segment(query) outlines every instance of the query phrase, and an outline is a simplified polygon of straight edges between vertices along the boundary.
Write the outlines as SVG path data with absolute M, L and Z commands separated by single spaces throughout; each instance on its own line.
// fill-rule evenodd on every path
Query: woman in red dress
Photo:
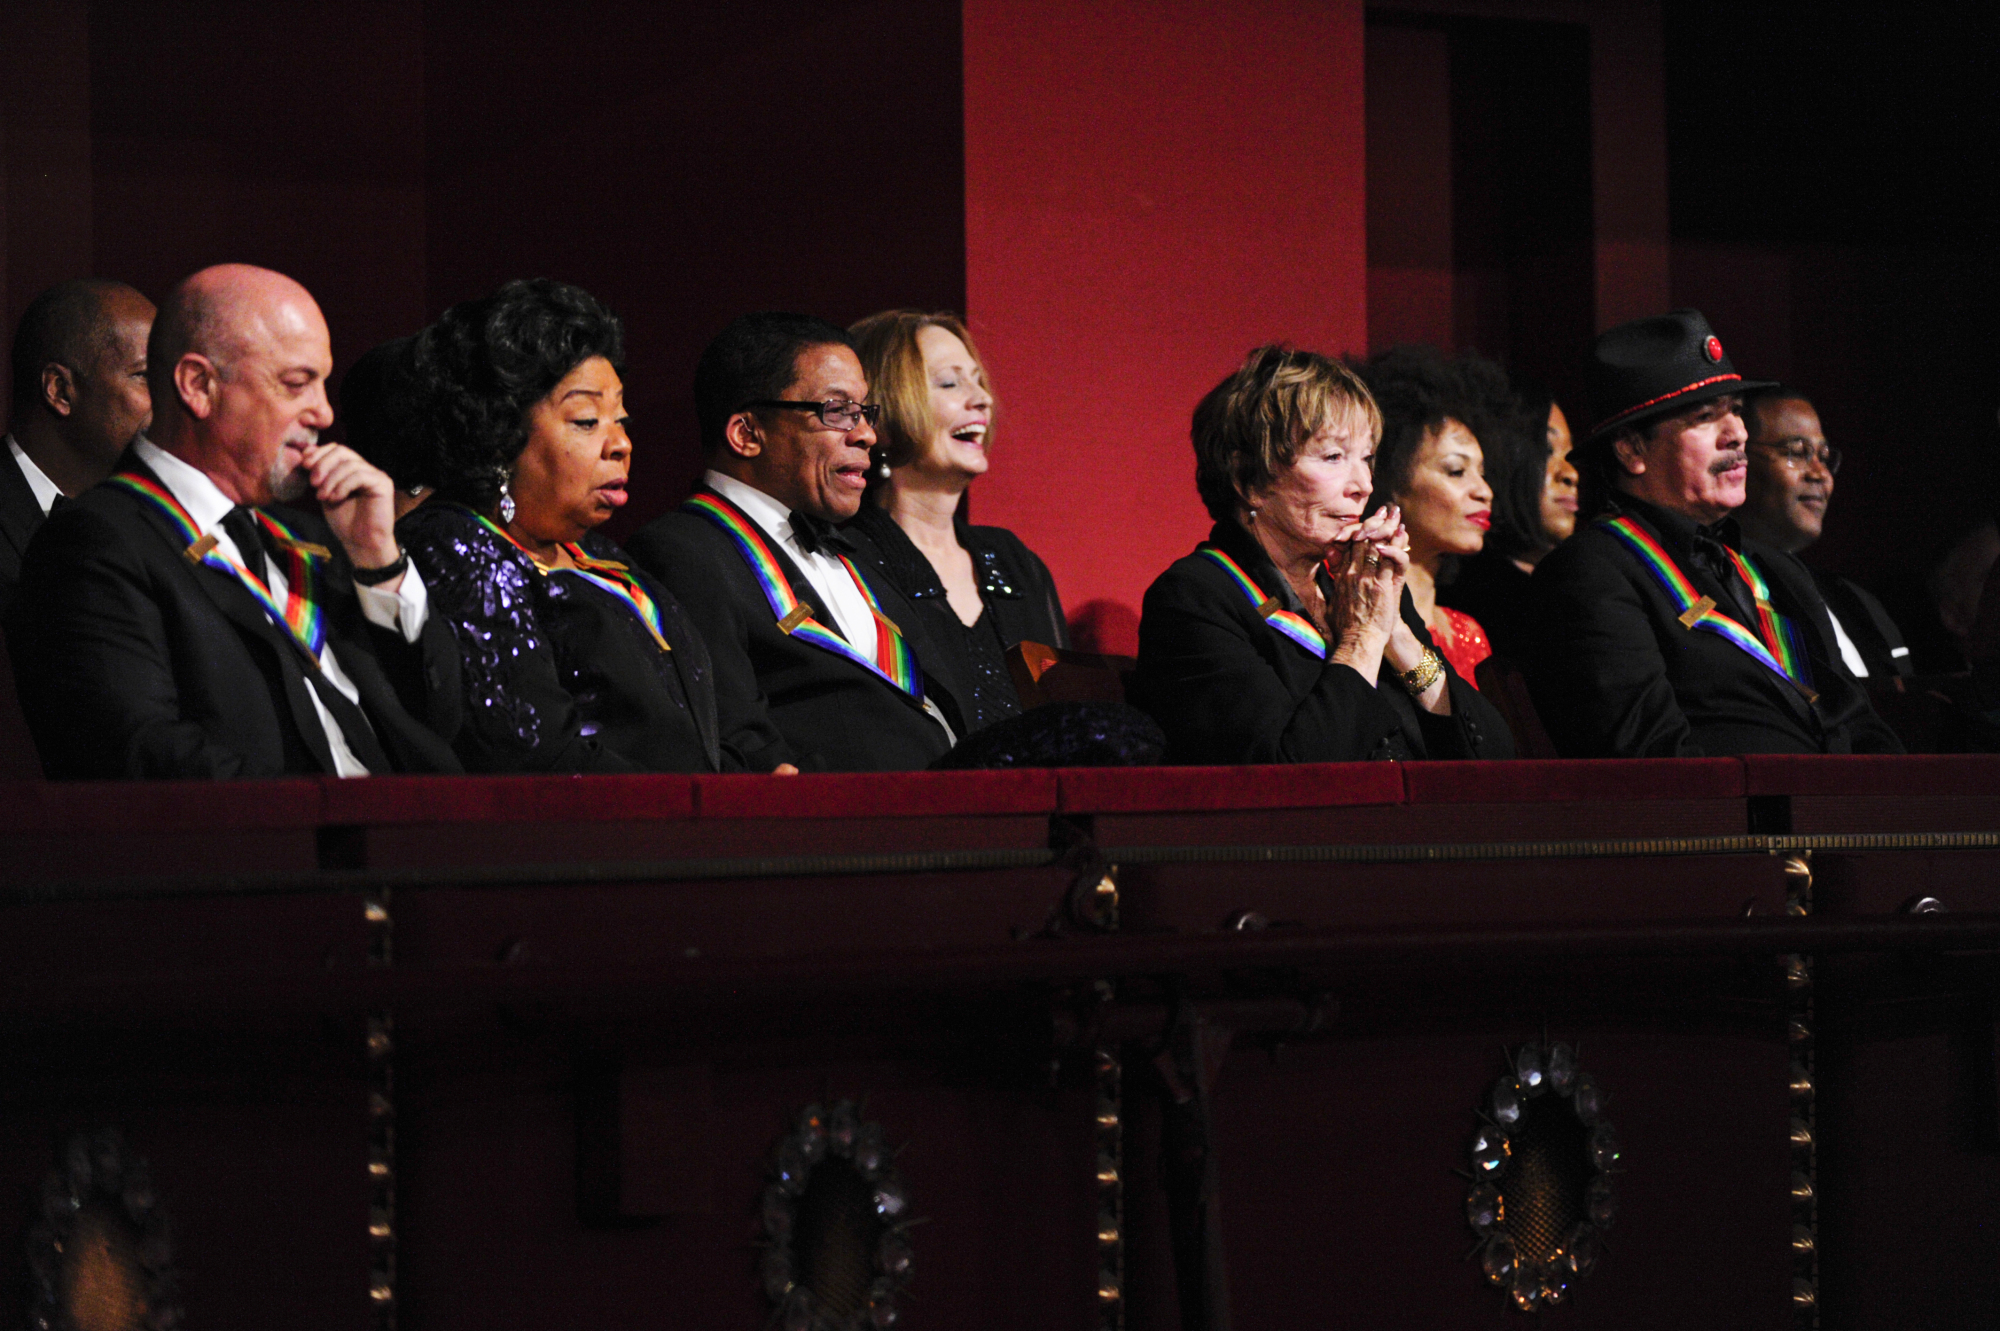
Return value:
M 1406 587 L 1436 646 L 1463 680 L 1474 683 L 1476 666 L 1493 653 L 1485 631 L 1473 617 L 1437 603 L 1437 587 L 1451 560 L 1479 554 L 1491 525 L 1493 492 L 1485 477 L 1485 457 L 1475 428 L 1481 424 L 1479 402 L 1462 365 L 1425 346 L 1402 346 L 1383 353 L 1358 368 L 1382 410 L 1385 428 L 1375 461 L 1374 506 L 1393 503 L 1402 510 L 1410 544 Z

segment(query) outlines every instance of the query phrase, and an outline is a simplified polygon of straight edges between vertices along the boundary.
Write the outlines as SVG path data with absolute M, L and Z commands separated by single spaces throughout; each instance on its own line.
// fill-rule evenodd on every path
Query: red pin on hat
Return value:
M 1711 363 L 1718 363 L 1723 359 L 1724 351 L 1718 337 L 1712 334 L 1706 340 L 1703 347 L 1704 354 Z

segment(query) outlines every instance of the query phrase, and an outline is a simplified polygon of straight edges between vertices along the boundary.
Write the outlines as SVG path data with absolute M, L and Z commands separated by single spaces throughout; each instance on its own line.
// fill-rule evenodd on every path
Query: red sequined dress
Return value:
M 1439 605 L 1436 610 L 1440 632 L 1434 630 L 1432 635 L 1437 647 L 1457 674 L 1468 683 L 1476 687 L 1474 672 L 1479 663 L 1492 655 L 1492 647 L 1481 625 L 1468 614 Z

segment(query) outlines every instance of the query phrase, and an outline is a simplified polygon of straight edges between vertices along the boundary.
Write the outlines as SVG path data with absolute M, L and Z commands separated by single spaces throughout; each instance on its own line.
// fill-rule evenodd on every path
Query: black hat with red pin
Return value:
M 1768 381 L 1745 380 L 1735 369 L 1719 340 L 1700 311 L 1683 309 L 1659 316 L 1630 321 L 1602 333 L 1594 344 L 1588 379 L 1594 424 L 1588 438 L 1593 444 L 1619 431 L 1686 410 L 1710 399 L 1776 385 Z

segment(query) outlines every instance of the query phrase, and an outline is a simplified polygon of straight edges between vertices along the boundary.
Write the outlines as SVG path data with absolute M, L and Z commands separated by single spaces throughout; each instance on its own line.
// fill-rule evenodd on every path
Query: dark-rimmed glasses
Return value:
M 879 421 L 882 409 L 879 404 L 863 404 L 841 399 L 820 402 L 779 400 L 758 400 L 743 404 L 744 408 L 785 408 L 813 412 L 826 427 L 845 433 L 856 429 L 864 420 L 872 426 Z
M 1823 443 L 1816 445 L 1802 437 L 1780 441 L 1758 442 L 1753 446 L 1777 451 L 1789 466 L 1803 472 L 1815 458 L 1829 475 L 1837 474 L 1843 458 L 1839 448 Z

